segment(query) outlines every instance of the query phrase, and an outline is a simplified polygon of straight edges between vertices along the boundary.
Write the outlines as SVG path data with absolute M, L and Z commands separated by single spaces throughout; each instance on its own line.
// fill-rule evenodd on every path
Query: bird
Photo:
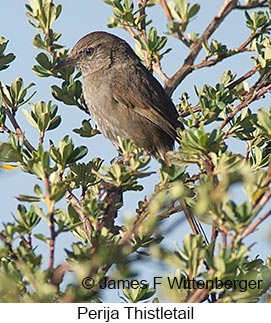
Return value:
M 110 140 L 118 150 L 119 138 L 132 140 L 136 146 L 140 147 L 147 153 L 160 160 L 166 160 L 166 153 L 174 149 L 174 145 L 177 135 L 176 129 L 184 127 L 178 120 L 178 113 L 172 101 L 160 83 L 144 65 L 127 42 L 115 35 L 102 31 L 94 31 L 81 38 L 74 46 L 66 58 L 57 64 L 57 68 L 72 65 L 77 67 L 81 72 L 83 80 L 83 93 L 89 112 L 103 135 Z

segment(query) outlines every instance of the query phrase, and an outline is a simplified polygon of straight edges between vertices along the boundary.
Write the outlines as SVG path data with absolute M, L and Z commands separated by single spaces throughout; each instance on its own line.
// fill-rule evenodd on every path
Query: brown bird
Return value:
M 131 139 L 136 145 L 157 158 L 165 159 L 166 152 L 173 149 L 176 136 L 176 127 L 183 127 L 177 120 L 178 114 L 171 100 L 155 77 L 149 72 L 132 49 L 124 40 L 110 33 L 98 31 L 87 34 L 76 43 L 66 60 L 58 64 L 57 68 L 72 64 L 77 66 L 83 74 L 83 92 L 90 114 L 96 122 L 100 130 L 114 145 L 118 147 L 118 137 Z

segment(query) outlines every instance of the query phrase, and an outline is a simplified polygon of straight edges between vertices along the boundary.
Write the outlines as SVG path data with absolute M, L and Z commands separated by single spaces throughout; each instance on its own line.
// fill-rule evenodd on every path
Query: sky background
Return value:
M 73 133 L 72 129 L 80 127 L 82 120 L 87 118 L 86 114 L 74 107 L 64 105 L 54 100 L 51 95 L 50 86 L 58 81 L 51 78 L 38 78 L 31 70 L 38 52 L 32 45 L 33 36 L 38 32 L 29 24 L 25 12 L 25 1 L 19 0 L 2 1 L 1 6 L 0 34 L 10 41 L 6 53 L 12 52 L 16 55 L 16 59 L 7 70 L 0 72 L 0 80 L 8 85 L 19 76 L 23 78 L 25 85 L 34 82 L 37 93 L 31 100 L 34 104 L 40 100 L 46 101 L 51 100 L 58 105 L 62 120 L 61 126 L 47 134 L 47 139 L 52 138 L 54 142 L 58 142 L 66 135 L 71 135 L 76 145 L 86 145 L 90 149 L 86 160 L 98 155 L 102 157 L 107 165 L 116 154 L 111 144 L 101 135 L 91 139 L 84 139 Z M 107 29 L 107 18 L 112 15 L 110 6 L 106 5 L 102 0 L 78 0 L 74 1 L 66 0 L 54 1 L 63 5 L 63 10 L 60 17 L 53 27 L 54 30 L 62 33 L 60 43 L 70 48 L 84 35 L 94 30 L 103 30 L 111 32 L 126 40 L 134 48 L 134 43 L 129 34 L 122 29 Z M 254 65 L 250 58 L 251 54 L 246 54 L 239 58 L 229 59 L 215 67 L 204 70 L 193 72 L 178 88 L 172 97 L 176 104 L 182 92 L 188 92 L 192 103 L 197 104 L 194 92 L 194 85 L 201 87 L 205 83 L 213 85 L 219 82 L 220 77 L 224 70 L 230 69 L 240 76 Z M 0 175 L 0 200 L 1 206 L 0 223 L 12 221 L 12 214 L 16 214 L 17 201 L 14 197 L 23 194 L 33 194 L 33 185 L 37 183 L 35 178 L 18 171 L 2 171 Z M 232 47 L 238 46 L 248 36 L 248 31 L 244 25 L 243 12 L 237 11 L 228 17 L 213 37 Z M 147 187 L 144 192 L 132 192 L 124 195 L 124 206 L 121 210 L 118 221 L 122 224 L 123 216 L 134 214 L 138 200 L 151 193 L 158 178 L 154 175 L 141 183 Z M 162 63 L 166 74 L 170 76 L 180 67 L 187 53 L 186 49 L 173 38 L 169 38 L 167 46 L 174 49 L 165 57 Z M 202 32 L 223 2 L 217 0 L 197 1 L 202 8 L 197 18 L 191 24 L 190 31 L 197 32 Z M 252 238 L 247 239 L 248 243 L 254 242 L 256 236 L 257 242 L 252 248 L 252 255 L 266 257 L 270 252 L 270 218 Z M 170 235 L 165 237 L 165 245 L 173 247 L 176 242 L 181 246 L 182 238 L 190 230 L 186 224 L 181 221 L 182 215 L 174 215 L 165 225 L 165 229 L 174 225 L 175 229 Z M 161 6 L 149 10 L 154 23 L 161 36 L 166 30 L 166 21 Z M 18 113 L 17 120 L 26 133 L 27 137 L 33 145 L 37 144 L 38 138 L 37 131 L 26 122 L 22 113 Z M 65 258 L 63 247 L 69 246 L 74 237 L 68 233 L 63 235 L 57 242 L 57 263 L 61 263 Z M 141 268 L 141 277 L 157 275 L 162 268 L 154 266 L 147 269 Z M 236 202 L 242 202 L 244 197 L 240 187 L 236 186 L 230 191 Z M 243 147 L 231 140 L 230 146 L 233 151 L 243 153 Z M 116 292 L 115 294 L 106 294 L 104 299 L 108 301 L 120 301 Z M 46 261 L 48 254 L 48 247 L 39 243 L 39 249 L 44 255 Z M 265 107 L 269 105 L 268 100 L 255 103 L 255 107 Z M 156 170 L 158 166 L 157 161 L 152 161 L 150 170 Z M 0 141 L 5 141 L 6 136 L 0 133 Z M 40 223 L 43 228 L 46 234 L 47 227 Z

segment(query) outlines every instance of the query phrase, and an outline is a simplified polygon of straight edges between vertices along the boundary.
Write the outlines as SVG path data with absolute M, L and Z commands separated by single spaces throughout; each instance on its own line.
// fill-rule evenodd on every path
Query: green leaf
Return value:
M 4 125 L 6 120 L 6 113 L 5 109 L 2 105 L 2 99 L 1 90 L 0 93 L 0 127 Z
M 10 94 L 9 87 L 4 84 L 4 83 L 0 81 L 0 85 L 3 98 L 4 98 L 8 105 L 9 106 L 13 106 L 13 102 L 12 98 Z
M 50 58 L 47 54 L 43 53 L 39 53 L 36 57 L 36 60 L 44 69 L 49 70 L 53 68 L 53 64 L 51 63 Z
M 180 15 L 180 17 L 185 18 L 187 14 L 189 4 L 188 6 L 188 4 L 186 0 L 176 0 L 176 4 L 178 11 Z
M 55 116 L 54 118 L 50 120 L 49 127 L 48 126 L 47 130 L 52 130 L 56 128 L 60 125 L 61 121 L 61 116 Z
M 46 47 L 43 40 L 42 39 L 40 34 L 36 34 L 34 37 L 32 42 L 34 47 L 38 49 L 46 49 Z
M 16 78 L 10 87 L 5 85 L 1 81 L 1 86 L 2 94 L 5 99 L 10 107 L 15 111 L 22 105 L 26 103 L 34 96 L 36 92 L 34 92 L 27 98 L 25 98 L 28 90 L 29 89 L 35 85 L 34 83 L 30 83 L 28 86 L 24 87 L 24 83 L 22 78 Z
M 189 10 L 188 11 L 188 17 L 189 19 L 193 17 L 198 13 L 200 9 L 200 5 L 198 4 L 193 4 Z
M 90 120 L 83 120 L 82 122 L 82 126 L 81 128 L 73 129 L 74 132 L 78 134 L 82 137 L 92 137 L 100 133 L 100 131 L 95 128 L 95 129 L 92 127 L 89 121 Z
M 40 198 L 35 196 L 25 195 L 20 195 L 16 197 L 17 199 L 17 200 L 25 202 L 32 202 L 30 203 L 36 202 L 40 202 Z
M 79 80 L 71 79 L 70 77 L 69 81 L 63 83 L 61 88 L 55 85 L 51 86 L 52 91 L 52 95 L 58 100 L 63 102 L 64 104 L 77 106 L 82 109 L 82 85 L 80 81 Z M 74 72 L 71 69 L 69 73 L 70 73 Z
M 4 37 L 0 36 L 0 70 L 4 70 L 4 69 L 8 68 L 9 64 L 15 59 L 15 55 L 12 53 L 10 53 L 6 55 L 4 55 L 4 52 L 7 46 L 8 42 Z
M 85 156 L 86 156 L 86 155 L 88 151 L 87 147 L 83 146 L 78 146 L 80 147 L 76 147 L 68 158 L 67 161 L 68 164 L 73 163 L 81 159 Z
M 141 282 L 134 279 L 134 280 L 131 281 L 131 286 L 134 286 L 130 288 L 124 288 L 123 291 L 124 296 L 130 301 L 130 302 L 135 303 L 148 299 L 154 295 L 156 291 L 155 289 L 149 288 L 149 284 L 142 284 Z
M 38 128 L 38 126 L 36 122 L 29 112 L 25 109 L 22 109 L 23 114 L 24 114 L 26 119 L 33 127 Z
M 35 74 L 40 77 L 47 77 L 52 76 L 52 72 L 50 72 L 44 68 L 38 65 L 34 65 L 32 69 Z
M 41 198 L 43 197 L 43 195 L 41 187 L 39 185 L 35 184 L 34 189 L 35 194 Z
M 14 60 L 16 56 L 12 53 L 10 53 L 4 56 L 0 56 L 0 70 L 3 70 L 9 67 L 9 64 Z
M 61 122 L 61 117 L 57 115 L 56 116 L 57 110 L 57 106 L 52 104 L 51 100 L 47 103 L 43 101 L 39 101 L 38 103 L 34 104 L 30 103 L 31 108 L 31 112 L 30 114 L 27 110 L 23 109 L 23 113 L 24 113 L 26 118 L 30 124 L 39 129 L 40 133 L 44 134 L 45 131 L 47 131 L 55 129 Z
M 268 111 L 264 109 L 259 109 L 257 116 L 259 125 L 270 138 L 271 140 L 271 118 L 270 111 Z
M 31 233 L 32 230 L 37 226 L 41 219 L 37 214 L 36 214 L 34 206 L 31 205 L 29 211 L 26 208 L 26 207 L 20 204 L 19 204 L 17 208 L 18 215 L 16 219 L 15 217 L 15 220 L 18 224 L 18 228 L 19 232 L 24 232 Z
M 50 239 L 44 235 L 42 234 L 34 234 L 34 237 L 44 242 L 49 245 L 50 241 Z
M 0 141 L 0 161 L 3 162 L 18 162 L 22 160 L 20 153 L 16 150 L 14 149 L 10 143 L 1 143 Z

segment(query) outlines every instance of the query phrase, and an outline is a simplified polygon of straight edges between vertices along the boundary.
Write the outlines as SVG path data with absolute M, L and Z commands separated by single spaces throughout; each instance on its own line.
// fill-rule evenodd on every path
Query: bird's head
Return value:
M 58 64 L 55 68 L 59 68 L 70 65 L 74 65 L 78 67 L 81 71 L 83 75 L 91 74 L 100 70 L 106 69 L 112 65 L 113 61 L 118 60 L 119 57 L 124 57 L 121 55 L 126 54 L 125 57 L 135 56 L 132 50 L 128 44 L 123 40 L 116 36 L 106 32 L 99 31 L 90 33 L 83 37 L 75 44 L 67 58 L 63 61 Z

